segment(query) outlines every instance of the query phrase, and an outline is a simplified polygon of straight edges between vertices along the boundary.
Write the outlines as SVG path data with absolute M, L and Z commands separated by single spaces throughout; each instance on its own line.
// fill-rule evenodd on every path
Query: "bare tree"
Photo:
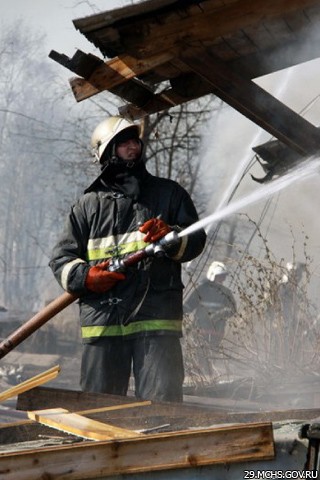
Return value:
M 213 96 L 209 96 L 198 100 L 184 104 L 167 111 L 148 117 L 144 121 L 144 139 L 147 149 L 147 161 L 149 168 L 154 174 L 175 180 L 185 187 L 194 198 L 199 207 L 204 201 L 199 172 L 201 162 L 200 152 L 201 154 L 202 131 L 205 123 L 210 117 L 215 109 L 220 108 L 220 102 Z
M 55 221 L 48 205 L 55 203 L 58 192 L 56 181 L 59 168 L 55 159 L 63 149 L 63 135 L 64 113 L 63 109 L 59 110 L 51 100 L 54 82 L 54 76 L 50 62 L 46 62 L 47 54 L 42 51 L 43 39 L 29 31 L 21 22 L 18 29 L 16 24 L 2 32 L 0 62 L 2 74 L 0 80 L 1 93 L 0 100 L 0 210 L 2 221 L 2 227 L 0 235 L 0 268 L 1 296 L 0 302 L 11 308 L 18 309 L 31 308 L 35 297 L 39 293 L 40 283 L 47 266 L 46 245 Z

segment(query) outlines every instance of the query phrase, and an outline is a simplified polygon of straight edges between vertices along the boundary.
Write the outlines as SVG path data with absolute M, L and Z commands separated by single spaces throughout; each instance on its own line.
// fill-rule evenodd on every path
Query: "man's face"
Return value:
M 220 275 L 216 275 L 215 280 L 218 283 L 224 283 L 224 282 L 226 279 L 227 275 L 225 274 L 218 274 Z
M 140 158 L 141 154 L 141 143 L 136 139 L 129 139 L 125 141 L 117 144 L 116 149 L 116 155 L 124 161 L 127 162 L 134 162 L 138 160 Z

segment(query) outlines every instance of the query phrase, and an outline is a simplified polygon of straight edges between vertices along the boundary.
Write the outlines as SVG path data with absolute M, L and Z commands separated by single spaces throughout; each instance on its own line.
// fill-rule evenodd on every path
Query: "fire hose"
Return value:
M 60 312 L 77 300 L 80 296 L 69 292 L 65 292 L 47 305 L 47 306 L 18 328 L 0 343 L 0 360 L 12 350 L 47 322 Z M 112 258 L 108 266 L 108 271 L 124 271 L 128 267 L 136 264 L 148 257 L 163 255 L 171 247 L 178 244 L 180 240 L 178 232 L 172 231 L 157 242 L 148 245 L 143 249 L 137 251 L 122 257 Z

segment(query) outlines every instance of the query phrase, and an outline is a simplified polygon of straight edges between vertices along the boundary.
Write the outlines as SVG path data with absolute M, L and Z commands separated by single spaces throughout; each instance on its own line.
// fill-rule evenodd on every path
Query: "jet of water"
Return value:
M 245 169 L 249 164 L 251 160 L 248 154 L 243 157 L 241 161 L 237 163 L 237 167 L 231 180 L 226 190 L 222 196 L 218 204 L 215 208 L 215 212 L 223 208 L 228 201 L 241 177 Z M 282 75 L 278 86 L 273 94 L 276 98 L 281 99 L 282 95 L 286 90 L 291 76 L 292 70 L 288 69 L 283 77 Z M 251 152 L 252 157 L 252 147 L 257 143 L 264 132 L 261 128 L 258 128 L 256 132 L 249 145 L 247 145 L 246 151 Z
M 269 197 L 295 183 L 300 182 L 320 173 L 320 157 L 311 157 L 303 162 L 289 173 L 261 187 L 248 195 L 229 204 L 210 215 L 196 222 L 179 233 L 179 237 L 183 237 L 214 223 L 234 213 L 247 206 L 251 205 Z

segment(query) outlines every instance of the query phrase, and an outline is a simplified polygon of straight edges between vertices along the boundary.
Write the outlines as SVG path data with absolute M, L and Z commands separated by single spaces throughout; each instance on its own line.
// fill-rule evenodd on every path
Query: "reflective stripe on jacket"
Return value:
M 82 336 L 84 338 L 93 338 L 117 336 L 126 336 L 144 332 L 165 331 L 170 332 L 181 333 L 182 325 L 181 320 L 166 320 L 155 319 L 147 321 L 138 321 L 132 322 L 127 325 L 118 325 L 96 326 L 85 326 L 81 328 Z

